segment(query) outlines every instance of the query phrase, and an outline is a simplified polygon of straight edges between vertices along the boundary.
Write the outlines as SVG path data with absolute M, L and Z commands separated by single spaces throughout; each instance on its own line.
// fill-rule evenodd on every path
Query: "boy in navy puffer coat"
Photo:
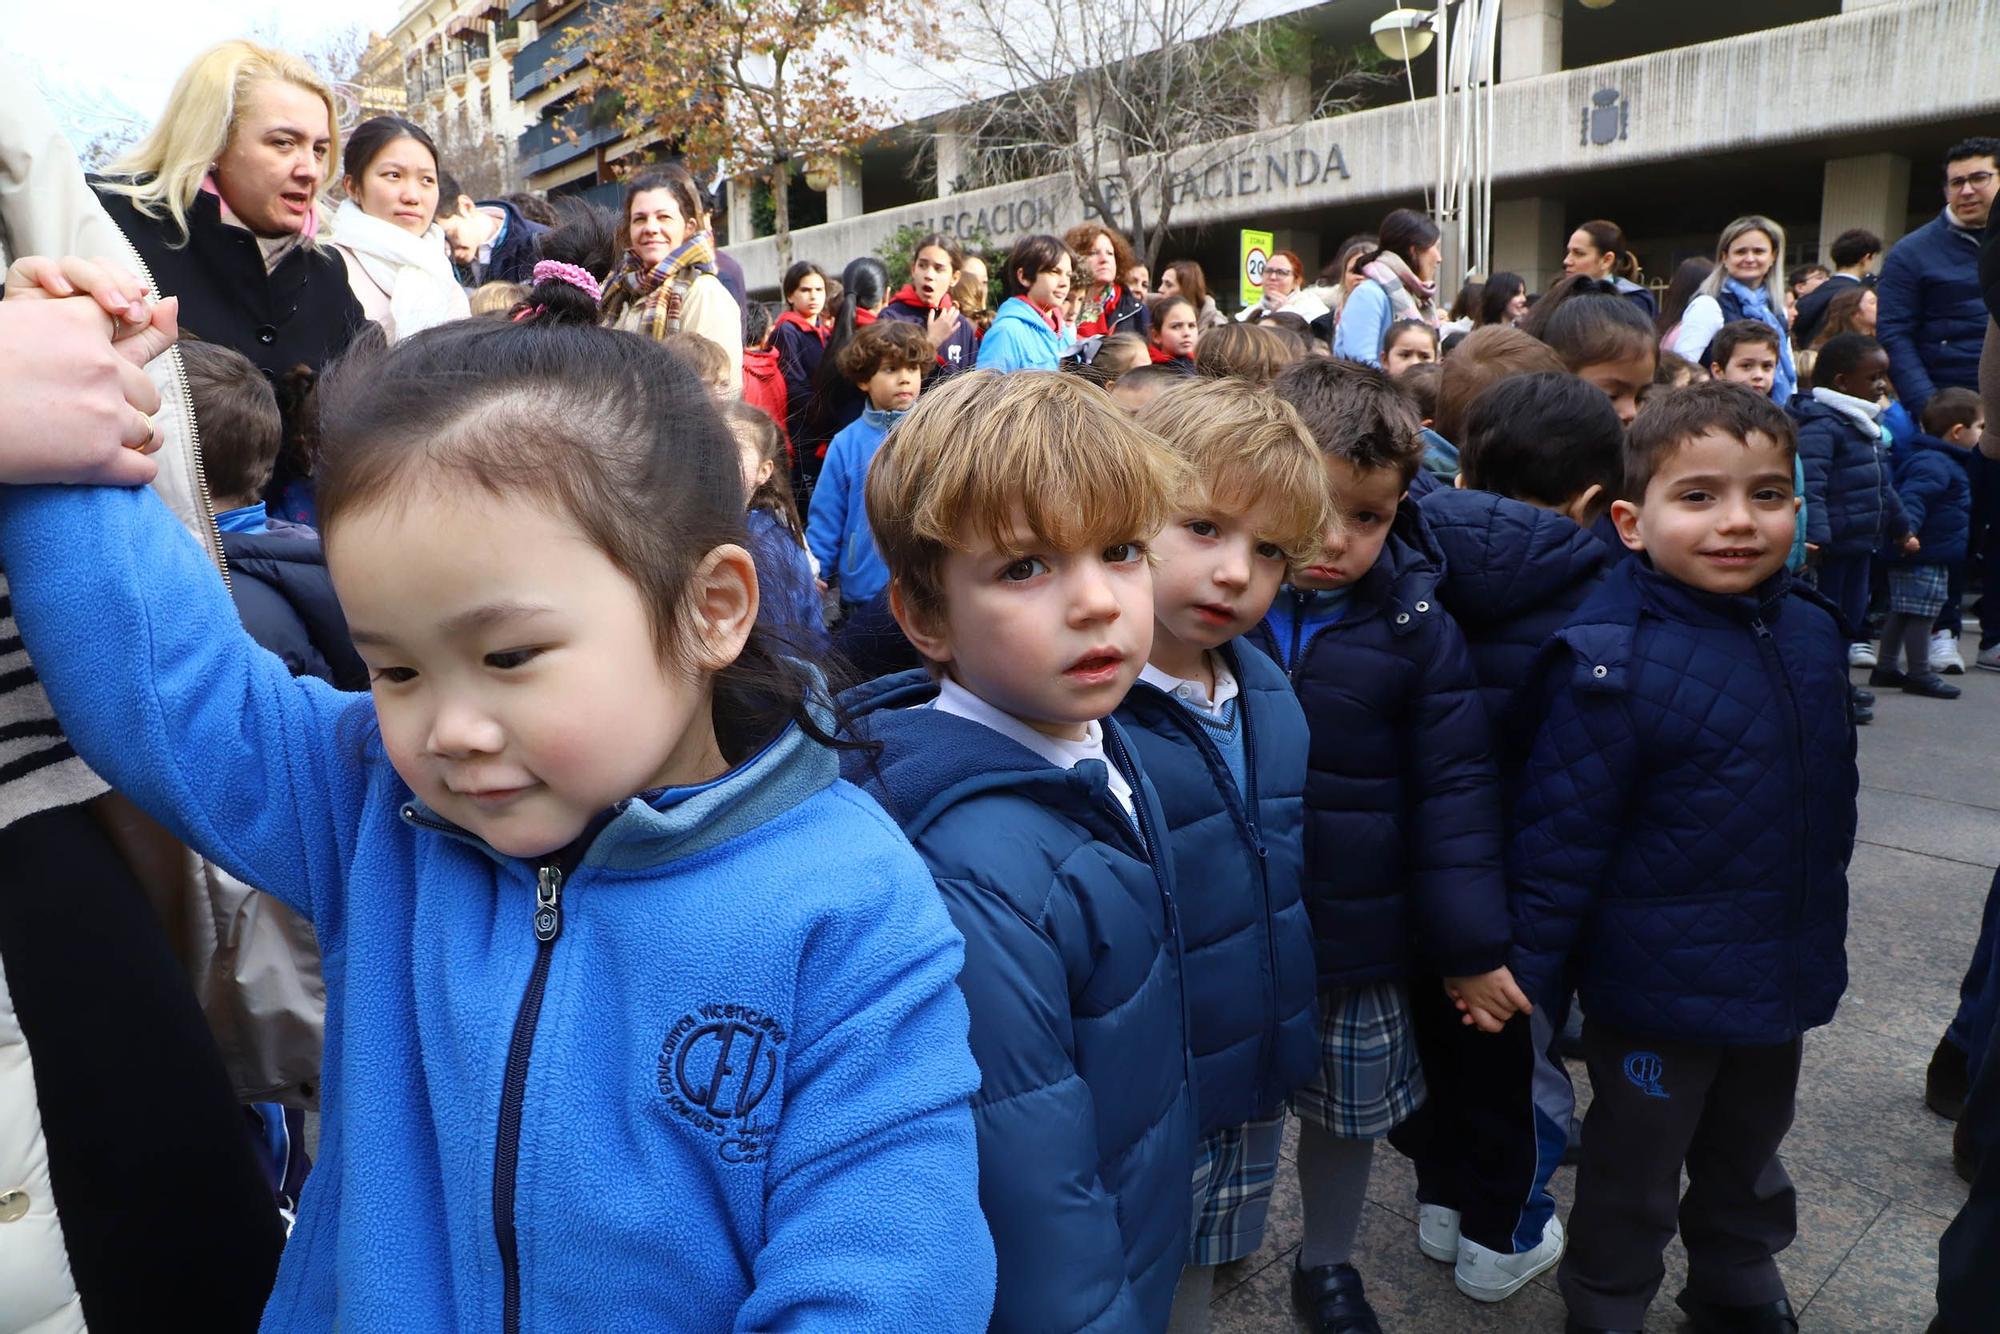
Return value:
M 1877 340 L 1857 333 L 1833 337 L 1821 350 L 1814 368 L 1814 388 L 1793 398 L 1788 409 L 1797 426 L 1797 450 L 1806 480 L 1807 550 L 1817 555 L 1816 579 L 1821 592 L 1836 605 L 1854 642 L 1859 642 L 1868 609 L 1870 556 L 1886 545 L 1905 545 L 1910 533 L 1895 489 L 1882 426 L 1880 400 L 1887 390 L 1888 359 Z
M 1917 551 L 1898 554 L 1889 568 L 1890 603 L 1871 686 L 1899 687 L 1908 693 L 1934 698 L 1954 699 L 1962 693 L 1934 670 L 1930 660 L 1932 628 L 1946 607 L 1957 568 L 1963 566 L 1969 546 L 1972 498 L 1969 462 L 1983 415 L 1977 394 L 1962 388 L 1946 388 L 1933 395 L 1922 414 L 1924 430 L 1891 449 L 1896 489 L 1917 545 Z M 1907 654 L 1907 669 L 1899 671 L 1896 664 Z
M 1638 1330 L 1663 1275 L 1661 1252 L 1679 1224 L 1689 1255 L 1688 1286 L 1676 1300 L 1701 1329 L 1797 1329 L 1774 1258 L 1795 1235 L 1795 1195 L 1776 1154 L 1792 1118 L 1803 1031 L 1829 1021 L 1845 985 L 1846 865 L 1853 844 L 1858 778 L 1841 627 L 1828 605 L 1783 570 L 1795 523 L 1792 424 L 1769 400 L 1735 384 L 1711 383 L 1660 394 L 1636 418 L 1627 441 L 1625 495 L 1612 509 L 1625 542 L 1647 559 L 1622 562 L 1547 649 L 1536 676 L 1545 707 L 1509 826 L 1516 976 L 1538 1006 L 1577 987 L 1585 1015 L 1584 1042 L 1593 1090 L 1560 1284 L 1574 1329 Z
M 1196 1140 L 1181 943 L 1166 820 L 1123 728 L 1109 716 L 1143 668 L 1153 635 L 1152 580 L 1144 545 L 1164 523 L 1185 479 L 1181 462 L 1091 386 L 1057 373 L 957 374 L 921 401 L 877 453 L 866 487 L 870 523 L 890 574 L 891 611 L 929 666 L 850 691 L 855 736 L 876 746 L 849 754 L 848 774 L 875 794 L 927 862 L 967 947 L 961 979 L 982 1086 L 973 1101 L 983 1203 L 1000 1269 L 992 1330 L 1155 1333 L 1164 1328 L 1188 1246 Z
M 1315 934 L 1322 1009 L 1321 1070 L 1295 1102 L 1302 1120 L 1298 1159 L 1306 1226 L 1292 1294 L 1314 1329 L 1364 1329 L 1374 1320 L 1350 1257 L 1374 1144 L 1420 1105 L 1425 1093 L 1405 987 L 1412 974 L 1442 975 L 1480 1025 L 1496 1031 L 1523 1001 L 1506 967 L 1508 932 L 1501 855 L 1501 807 L 1486 718 L 1462 635 L 1438 601 L 1441 558 L 1405 493 L 1422 460 L 1421 424 L 1408 400 L 1379 369 L 1310 359 L 1286 369 L 1275 384 L 1278 397 L 1296 407 L 1318 445 L 1340 519 L 1312 563 L 1296 569 L 1258 636 L 1297 687 L 1311 732 L 1306 799 L 1306 899 Z
M 1598 530 L 1622 481 L 1624 429 L 1609 399 L 1591 384 L 1562 371 L 1511 376 L 1479 394 L 1465 415 L 1459 489 L 1442 489 L 1424 497 L 1419 508 L 1445 563 L 1438 593 L 1465 635 L 1498 752 L 1504 794 L 1518 781 L 1533 712 L 1521 695 L 1543 646 L 1616 564 Z M 1562 1017 L 1554 1006 L 1512 1019 L 1497 1036 L 1471 1030 L 1440 988 L 1418 983 L 1412 989 L 1412 1012 L 1432 1097 L 1391 1139 L 1417 1166 L 1420 1248 L 1434 1259 L 1453 1264 L 1463 1291 L 1480 1299 L 1503 1299 L 1560 1257 L 1550 1182 L 1569 1141 L 1575 1100 L 1561 1058 L 1548 1055 Z
M 1167 524 L 1154 539 L 1154 636 L 1148 664 L 1117 713 L 1159 793 L 1179 889 L 1201 1138 L 1193 1250 L 1176 1295 L 1175 1331 L 1206 1329 L 1215 1266 L 1248 1257 L 1260 1247 L 1280 1153 L 1286 1101 L 1317 1069 L 1317 992 L 1312 933 L 1300 895 L 1307 744 L 1305 718 L 1282 670 L 1239 637 L 1259 624 L 1292 561 L 1312 558 L 1329 515 L 1323 469 L 1297 412 L 1243 380 L 1196 381 L 1174 388 L 1142 409 L 1136 421 L 1168 442 L 1195 473 Z

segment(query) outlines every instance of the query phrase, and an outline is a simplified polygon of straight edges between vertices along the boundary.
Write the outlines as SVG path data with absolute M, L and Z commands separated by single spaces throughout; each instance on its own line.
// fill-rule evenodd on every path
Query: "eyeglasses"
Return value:
M 1286 268 L 1267 265 L 1263 271 L 1268 276 L 1289 277 L 1294 276 L 1291 270 Z
M 1996 171 L 1981 171 L 1948 178 L 1946 182 L 1947 193 L 1956 194 L 1970 186 L 1976 189 L 1983 189 L 1996 180 Z

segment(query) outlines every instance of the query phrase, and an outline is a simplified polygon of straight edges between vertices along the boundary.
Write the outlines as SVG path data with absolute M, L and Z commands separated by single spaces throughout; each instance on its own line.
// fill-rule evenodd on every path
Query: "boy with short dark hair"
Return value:
M 1828 306 L 1834 297 L 1856 285 L 1873 281 L 1868 270 L 1885 249 L 1881 237 L 1863 228 L 1853 228 L 1839 234 L 1827 249 L 1835 269 L 1828 280 L 1798 300 L 1792 331 L 1794 346 L 1801 348 L 1809 348 L 1824 322 Z
M 1286 1102 L 1318 1066 L 1318 1021 L 1312 932 L 1301 897 L 1303 794 L 1307 773 L 1306 721 L 1284 671 L 1243 638 L 1267 613 L 1290 562 L 1313 559 L 1329 516 L 1323 469 L 1311 439 L 1293 409 L 1243 380 L 1204 380 L 1177 386 L 1138 414 L 1138 426 L 1155 432 L 1189 464 L 1194 476 L 1153 541 L 1154 635 L 1147 666 L 1117 712 L 1160 796 L 1178 886 L 1200 1132 L 1193 1250 L 1176 1294 L 1172 1334 L 1206 1330 L 1215 1266 L 1254 1255 L 1262 1241 L 1281 1150 Z
M 928 665 L 848 692 L 855 736 L 880 746 L 846 753 L 846 776 L 875 793 L 929 865 L 966 946 L 961 982 L 983 1084 L 973 1101 L 983 1206 L 998 1255 L 993 1331 L 1163 1330 L 1189 1245 L 1196 1139 L 1179 923 L 1165 816 L 1122 726 L 1110 716 L 1144 667 L 1153 639 L 1153 580 L 1145 548 L 1186 484 L 1185 465 L 1092 386 L 1056 373 L 970 371 L 929 393 L 879 450 L 867 480 L 869 521 L 888 570 L 893 613 Z
M 1496 1032 L 1524 1002 L 1504 965 L 1508 933 L 1500 855 L 1500 800 L 1488 725 L 1463 637 L 1437 596 L 1442 560 L 1415 506 L 1403 503 L 1422 456 L 1419 421 L 1407 398 L 1382 371 L 1353 363 L 1314 359 L 1290 365 L 1276 380 L 1276 395 L 1296 409 L 1319 447 L 1341 525 L 1328 528 L 1320 555 L 1297 567 L 1258 639 L 1291 676 L 1313 736 L 1307 798 L 1307 903 L 1316 938 L 1322 1014 L 1320 1071 L 1294 1102 L 1302 1123 L 1297 1159 L 1306 1222 L 1292 1296 L 1315 1330 L 1366 1328 L 1367 1300 L 1350 1259 L 1375 1141 L 1408 1117 L 1424 1099 L 1425 1081 L 1410 1017 L 1409 979 L 1438 978 L 1478 1026 Z M 1551 1226 L 1554 1250 L 1521 1262 L 1506 1256 L 1506 1274 L 1459 1275 L 1506 1296 L 1554 1261 L 1560 1250 L 1560 1226 Z
M 1612 508 L 1623 541 L 1642 557 L 1619 565 L 1551 643 L 1535 676 L 1544 705 L 1511 821 L 1508 857 L 1517 975 L 1536 1004 L 1555 1003 L 1574 981 L 1585 1014 L 1584 1043 L 1594 1097 L 1585 1125 L 1568 1254 L 1558 1275 L 1572 1331 L 1639 1329 L 1663 1275 L 1662 1251 L 1679 1226 L 1688 1254 L 1688 1286 L 1675 1300 L 1702 1331 L 1797 1329 L 1774 1257 L 1795 1235 L 1797 1203 L 1776 1152 L 1792 1120 L 1803 1030 L 1829 1022 L 1845 985 L 1846 865 L 1853 845 L 1858 777 L 1840 623 L 1826 603 L 1783 570 L 1795 520 L 1792 423 L 1770 400 L 1738 385 L 1711 384 L 1660 393 L 1634 420 L 1627 443 L 1624 495 Z
M 1814 388 L 1795 397 L 1788 409 L 1797 426 L 1797 450 L 1807 487 L 1805 515 L 1808 552 L 1817 555 L 1817 584 L 1842 615 L 1851 638 L 1850 665 L 1875 666 L 1873 646 L 1861 641 L 1868 609 L 1870 556 L 1881 548 L 1897 546 L 1914 553 L 1913 539 L 1895 489 L 1888 454 L 1888 434 L 1880 423 L 1890 362 L 1879 341 L 1858 333 L 1835 336 L 1821 349 L 1813 372 Z
M 1711 375 L 1716 380 L 1742 384 L 1760 393 L 1769 394 L 1776 379 L 1781 357 L 1778 332 L 1760 320 L 1745 319 L 1726 323 L 1712 340 L 1707 355 Z M 1802 459 L 1795 458 L 1795 488 L 1802 501 L 1793 550 L 1786 563 L 1795 572 L 1804 568 L 1806 556 L 1806 532 L 1810 521 L 1805 511 L 1805 478 Z
M 1956 699 L 1962 692 L 1942 679 L 1931 661 L 1932 628 L 1947 602 L 1954 566 L 1963 564 L 1969 547 L 1972 502 L 1968 452 L 1976 446 L 1985 418 L 1976 392 L 1955 387 L 1939 390 L 1923 408 L 1921 432 L 1891 450 L 1896 490 L 1917 543 L 1916 550 L 1892 556 L 1888 572 L 1889 608 L 1870 685 L 1938 699 Z M 1906 656 L 1907 670 L 1898 670 L 1897 663 Z
M 809 506 L 805 539 L 826 583 L 836 584 L 844 615 L 880 596 L 888 584 L 888 574 L 869 529 L 864 494 L 869 465 L 889 432 L 918 400 L 924 374 L 934 365 L 934 355 L 922 331 L 908 323 L 878 321 L 862 329 L 838 352 L 838 369 L 865 397 L 863 412 L 831 440 Z

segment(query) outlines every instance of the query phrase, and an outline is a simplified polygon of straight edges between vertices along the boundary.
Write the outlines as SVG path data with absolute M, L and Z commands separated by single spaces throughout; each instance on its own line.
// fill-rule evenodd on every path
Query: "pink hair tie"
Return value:
M 550 279 L 566 282 L 582 290 L 595 302 L 601 302 L 602 294 L 599 282 L 589 271 L 575 264 L 553 260 L 540 260 L 534 267 L 532 274 L 533 281 L 537 283 Z

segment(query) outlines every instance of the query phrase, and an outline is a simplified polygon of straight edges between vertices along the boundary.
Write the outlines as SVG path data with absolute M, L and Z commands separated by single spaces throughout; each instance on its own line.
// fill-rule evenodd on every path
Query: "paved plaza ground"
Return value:
M 1926 1109 L 1921 1098 L 1925 1065 L 1950 1014 L 2000 849 L 2000 674 L 1976 671 L 1951 679 L 1966 691 L 1958 702 L 1930 701 L 1882 690 L 1875 724 L 1861 730 L 1860 840 L 1851 866 L 1850 985 L 1835 1022 L 1807 1037 L 1798 1116 L 1783 1155 L 1800 1194 L 1799 1235 L 1780 1262 L 1805 1331 L 1923 1331 L 1934 1312 L 1936 1241 L 1966 1195 L 1949 1162 L 1950 1125 Z M 1356 1260 L 1387 1334 L 1508 1334 L 1561 1331 L 1565 1312 L 1550 1271 L 1504 1305 L 1483 1307 L 1456 1292 L 1449 1267 L 1425 1259 L 1416 1248 L 1414 1180 L 1407 1163 L 1385 1144 L 1379 1147 Z M 1288 1280 L 1302 1224 L 1289 1143 L 1265 1246 L 1257 1255 L 1218 1274 L 1215 1334 L 1283 1334 L 1303 1328 L 1290 1310 Z M 1686 1269 L 1678 1240 L 1668 1254 L 1668 1276 L 1645 1329 L 1684 1329 L 1671 1302 Z M 1572 1195 L 1573 1170 L 1562 1170 L 1554 1191 L 1565 1215 Z M 1571 1064 L 1581 1097 L 1588 1095 L 1582 1067 Z

